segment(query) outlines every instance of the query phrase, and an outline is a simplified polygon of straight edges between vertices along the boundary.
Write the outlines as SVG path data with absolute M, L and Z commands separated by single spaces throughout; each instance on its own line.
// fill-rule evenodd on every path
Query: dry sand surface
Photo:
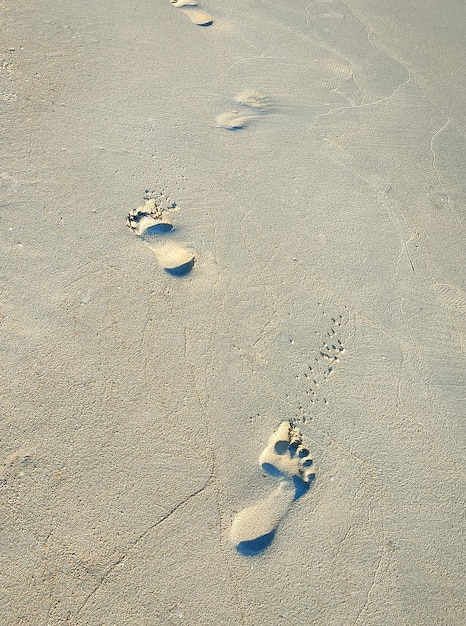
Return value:
M 161 0 L 4 0 L 0 6 L 2 26 L 1 105 L 2 112 L 1 217 L 0 626 L 74 626 L 290 626 L 461 626 L 464 622 L 465 222 L 465 84 L 466 22 L 463 0 L 244 0 L 192 2 Z M 145 232 L 161 218 L 174 230 L 160 234 Z M 142 225 L 136 208 L 152 206 Z

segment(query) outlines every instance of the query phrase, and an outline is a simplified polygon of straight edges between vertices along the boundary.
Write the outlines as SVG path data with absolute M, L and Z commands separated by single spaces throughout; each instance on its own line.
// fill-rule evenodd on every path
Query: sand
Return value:
M 1 295 L 0 548 L 0 624 L 10 626 L 184 625 L 455 626 L 464 623 L 465 212 L 465 20 L 462 0 L 393 2 L 379 0 L 171 3 L 167 0 L 63 2 L 18 0 L 1 5 L 2 27 Z M 308 491 L 292 502 L 291 476 L 269 475 L 259 462 L 281 422 L 292 422 L 312 455 L 316 475 Z M 126 226 L 126 217 L 154 197 L 164 199 L 174 230 L 149 243 Z M 192 254 L 194 264 L 183 277 L 167 273 L 167 250 Z M 270 544 L 253 556 L 242 555 L 237 545 L 273 528 Z M 279 454 L 299 455 L 290 442 Z

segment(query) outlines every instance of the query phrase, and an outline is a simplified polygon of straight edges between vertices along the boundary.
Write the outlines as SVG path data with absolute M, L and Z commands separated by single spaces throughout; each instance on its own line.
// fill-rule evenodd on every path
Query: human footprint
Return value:
M 245 128 L 250 122 L 258 117 L 257 115 L 243 114 L 237 110 L 233 110 L 218 115 L 216 119 L 216 125 L 219 127 L 224 128 L 228 130 L 237 130 Z
M 263 470 L 271 476 L 287 478 L 293 481 L 295 489 L 294 501 L 302 496 L 309 488 L 315 477 L 315 473 L 313 469 L 313 461 L 307 448 L 303 445 L 302 436 L 299 430 L 289 422 L 282 422 L 279 427 L 271 436 L 266 447 L 259 457 L 259 462 Z
M 301 433 L 291 422 L 282 422 L 278 428 L 269 439 L 268 444 L 259 457 L 259 462 L 264 471 L 270 475 L 281 479 L 278 486 L 271 495 L 255 504 L 247 507 L 235 515 L 230 532 L 230 539 L 240 554 L 247 556 L 254 556 L 264 551 L 272 542 L 279 524 L 292 504 L 307 492 L 315 477 L 312 460 L 308 449 L 304 446 Z
M 161 234 L 169 232 L 173 229 L 173 225 L 166 211 L 165 213 L 155 198 L 149 198 L 144 201 L 144 205 L 132 210 L 127 217 L 127 226 L 138 236 L 150 236 L 156 234 Z
M 173 242 L 167 242 L 162 245 L 155 247 L 150 246 L 152 250 L 155 254 L 161 267 L 168 273 L 174 276 L 183 276 L 189 272 L 194 266 L 195 258 L 193 251 L 183 246 Z
M 189 273 L 195 264 L 195 254 L 192 250 L 178 243 L 166 240 L 165 236 L 170 235 L 174 230 L 170 213 L 176 207 L 176 203 L 171 203 L 160 193 L 153 198 L 154 193 L 148 191 L 144 198 L 144 204 L 128 214 L 126 222 L 129 229 L 145 243 L 156 256 L 160 265 L 165 271 L 173 276 L 181 277 Z
M 236 102 L 244 109 L 235 109 L 219 114 L 216 119 L 216 126 L 229 130 L 237 130 L 242 129 L 249 125 L 251 121 L 258 119 L 264 113 L 271 110 L 273 103 L 273 99 L 253 89 L 247 89 L 238 94 L 235 98 Z
M 213 19 L 211 15 L 201 9 L 197 8 L 198 4 L 197 0 L 170 0 L 174 7 L 183 9 L 183 12 L 186 13 L 193 23 L 200 26 L 209 26 L 213 23 Z

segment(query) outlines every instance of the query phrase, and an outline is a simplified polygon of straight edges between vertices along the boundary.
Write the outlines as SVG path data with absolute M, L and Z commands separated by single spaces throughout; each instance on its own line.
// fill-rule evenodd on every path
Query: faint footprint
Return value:
M 170 0 L 174 7 L 183 9 L 183 13 L 185 13 L 191 19 L 192 23 L 202 26 L 209 26 L 213 23 L 213 19 L 211 15 L 204 11 L 200 9 L 196 8 L 198 4 L 196 0 Z
M 264 551 L 272 543 L 279 525 L 293 502 L 297 500 L 308 491 L 315 477 L 313 462 L 308 449 L 304 446 L 301 433 L 292 423 L 286 421 L 281 423 L 277 430 L 271 436 L 266 447 L 258 458 L 263 470 L 270 475 L 280 479 L 280 483 L 270 496 L 259 502 L 240 511 L 234 518 L 230 532 L 230 538 L 239 553 L 245 556 L 254 556 Z
M 236 130 L 244 128 L 252 121 L 259 118 L 261 114 L 270 109 L 273 103 L 271 98 L 254 90 L 246 90 L 235 96 L 235 101 L 240 105 L 246 109 L 252 109 L 256 112 L 253 115 L 251 111 L 236 109 L 219 114 L 216 119 L 217 126 L 229 130 Z
M 460 316 L 466 314 L 466 293 L 464 290 L 457 286 L 449 284 L 434 284 L 433 288 L 440 297 L 445 305 L 454 313 Z
M 243 114 L 238 110 L 228 111 L 217 116 L 216 121 L 218 127 L 224 128 L 228 130 L 238 130 L 243 128 L 247 126 L 250 122 L 258 117 L 257 115 Z
M 356 158 L 343 146 L 339 142 L 338 136 L 334 132 L 326 123 L 328 119 L 321 117 L 313 123 L 308 130 L 308 134 L 312 139 L 316 141 L 316 147 L 319 151 L 322 157 L 330 161 L 348 171 L 356 177 L 372 187 L 375 191 L 386 195 L 390 192 L 392 185 L 389 179 L 372 170 L 376 167 L 371 161 L 364 162 Z
M 13 487 L 20 482 L 26 472 L 36 467 L 31 454 L 31 451 L 28 447 L 24 446 L 9 455 L 4 461 L 0 463 L 0 487 Z
M 242 105 L 250 108 L 257 109 L 263 111 L 270 109 L 273 103 L 272 98 L 261 93 L 255 90 L 250 89 L 240 92 L 235 98 L 236 102 Z
M 311 0 L 306 9 L 306 19 L 309 30 L 329 49 L 342 57 L 351 63 L 354 79 L 362 95 L 364 103 L 372 102 L 390 96 L 402 84 L 408 80 L 409 76 L 407 70 L 392 57 L 385 53 L 375 41 L 375 37 L 367 26 L 354 14 L 343 0 Z

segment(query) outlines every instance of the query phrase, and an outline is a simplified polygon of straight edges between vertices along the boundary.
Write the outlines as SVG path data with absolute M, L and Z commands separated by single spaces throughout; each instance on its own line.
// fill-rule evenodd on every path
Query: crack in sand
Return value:
M 409 253 L 408 247 L 407 247 L 409 243 L 416 239 L 416 234 L 412 234 L 407 241 L 403 240 L 402 244 L 402 248 L 399 253 L 396 262 L 396 270 L 395 275 L 398 271 L 398 267 L 402 256 L 404 252 L 411 267 L 413 273 L 415 273 L 415 270 L 413 262 Z
M 355 527 L 351 522 L 348 529 L 339 543 L 336 553 L 333 559 L 334 564 L 337 565 L 337 562 L 344 545 L 350 534 Z M 350 506 L 348 512 L 348 519 L 352 515 L 354 510 L 355 504 L 363 487 L 359 486 L 354 495 Z
M 90 601 L 108 579 L 117 566 L 125 561 L 131 551 L 137 546 L 139 542 L 162 523 L 171 517 L 175 512 L 192 499 L 203 492 L 208 487 L 212 480 L 213 476 L 213 467 L 208 478 L 202 486 L 194 492 L 190 494 L 183 500 L 174 507 L 163 517 L 155 523 L 151 525 L 134 540 L 131 543 L 126 552 L 119 557 L 106 571 L 101 577 L 98 583 L 95 587 L 82 603 L 76 612 L 76 618 L 80 615 Z
M 451 120 L 448 117 L 447 120 L 433 135 L 431 139 L 430 146 L 431 151 L 433 156 L 432 161 L 432 166 L 435 172 L 437 177 L 437 181 L 440 187 L 440 178 L 438 170 L 436 166 L 436 153 L 433 147 L 435 138 L 441 134 L 446 128 L 449 124 Z
M 307 131 L 309 133 L 318 120 L 324 117 L 329 116 L 334 113 L 346 110 L 362 109 L 370 107 L 381 104 L 393 98 L 401 88 L 411 82 L 411 75 L 407 69 L 408 74 L 408 78 L 403 82 L 398 85 L 390 94 L 380 99 L 355 105 L 349 106 L 343 106 L 332 108 L 325 113 L 318 114 L 313 120 Z
M 241 617 L 241 624 L 245 626 L 251 622 L 246 622 L 246 611 L 245 604 L 242 599 L 238 582 L 234 577 L 234 570 L 231 565 L 224 548 L 224 544 L 222 539 L 223 531 L 222 516 L 220 500 L 221 498 L 221 488 L 215 479 L 218 475 L 219 464 L 216 452 L 211 438 L 210 429 L 211 424 L 207 413 L 206 403 L 209 399 L 206 382 L 209 377 L 208 370 L 212 368 L 212 362 L 203 364 L 205 365 L 201 377 L 196 374 L 199 367 L 199 361 L 196 369 L 189 354 L 189 340 L 190 336 L 188 328 L 184 327 L 183 332 L 184 339 L 183 344 L 183 352 L 185 361 L 188 365 L 191 375 L 192 383 L 200 413 L 203 419 L 206 436 L 210 444 L 209 446 L 211 454 L 211 473 L 209 479 L 215 493 L 215 506 L 217 514 L 217 520 L 219 532 L 218 537 L 219 550 L 227 569 L 237 603 L 237 610 Z M 214 334 L 216 329 L 212 326 L 211 334 Z M 201 381 L 203 382 L 201 390 Z M 205 398 L 201 397 L 201 393 Z
M 381 553 L 379 557 L 377 565 L 374 572 L 370 587 L 367 593 L 365 602 L 362 608 L 359 612 L 352 626 L 356 626 L 364 613 L 366 612 L 371 600 L 371 596 L 374 589 L 378 582 L 377 578 L 378 578 L 379 573 L 382 568 L 387 551 L 385 547 Z
M 432 167 L 434 171 L 437 181 L 437 185 L 445 195 L 447 199 L 447 206 L 450 211 L 458 224 L 464 230 L 464 225 L 461 221 L 459 216 L 454 210 L 452 206 L 451 200 L 451 196 L 446 189 L 444 184 L 441 182 L 440 173 L 436 165 L 437 155 L 436 151 L 434 149 L 434 140 L 448 127 L 451 122 L 451 118 L 447 118 L 447 120 L 433 135 L 431 139 L 430 145 L 430 149 L 432 154 Z

